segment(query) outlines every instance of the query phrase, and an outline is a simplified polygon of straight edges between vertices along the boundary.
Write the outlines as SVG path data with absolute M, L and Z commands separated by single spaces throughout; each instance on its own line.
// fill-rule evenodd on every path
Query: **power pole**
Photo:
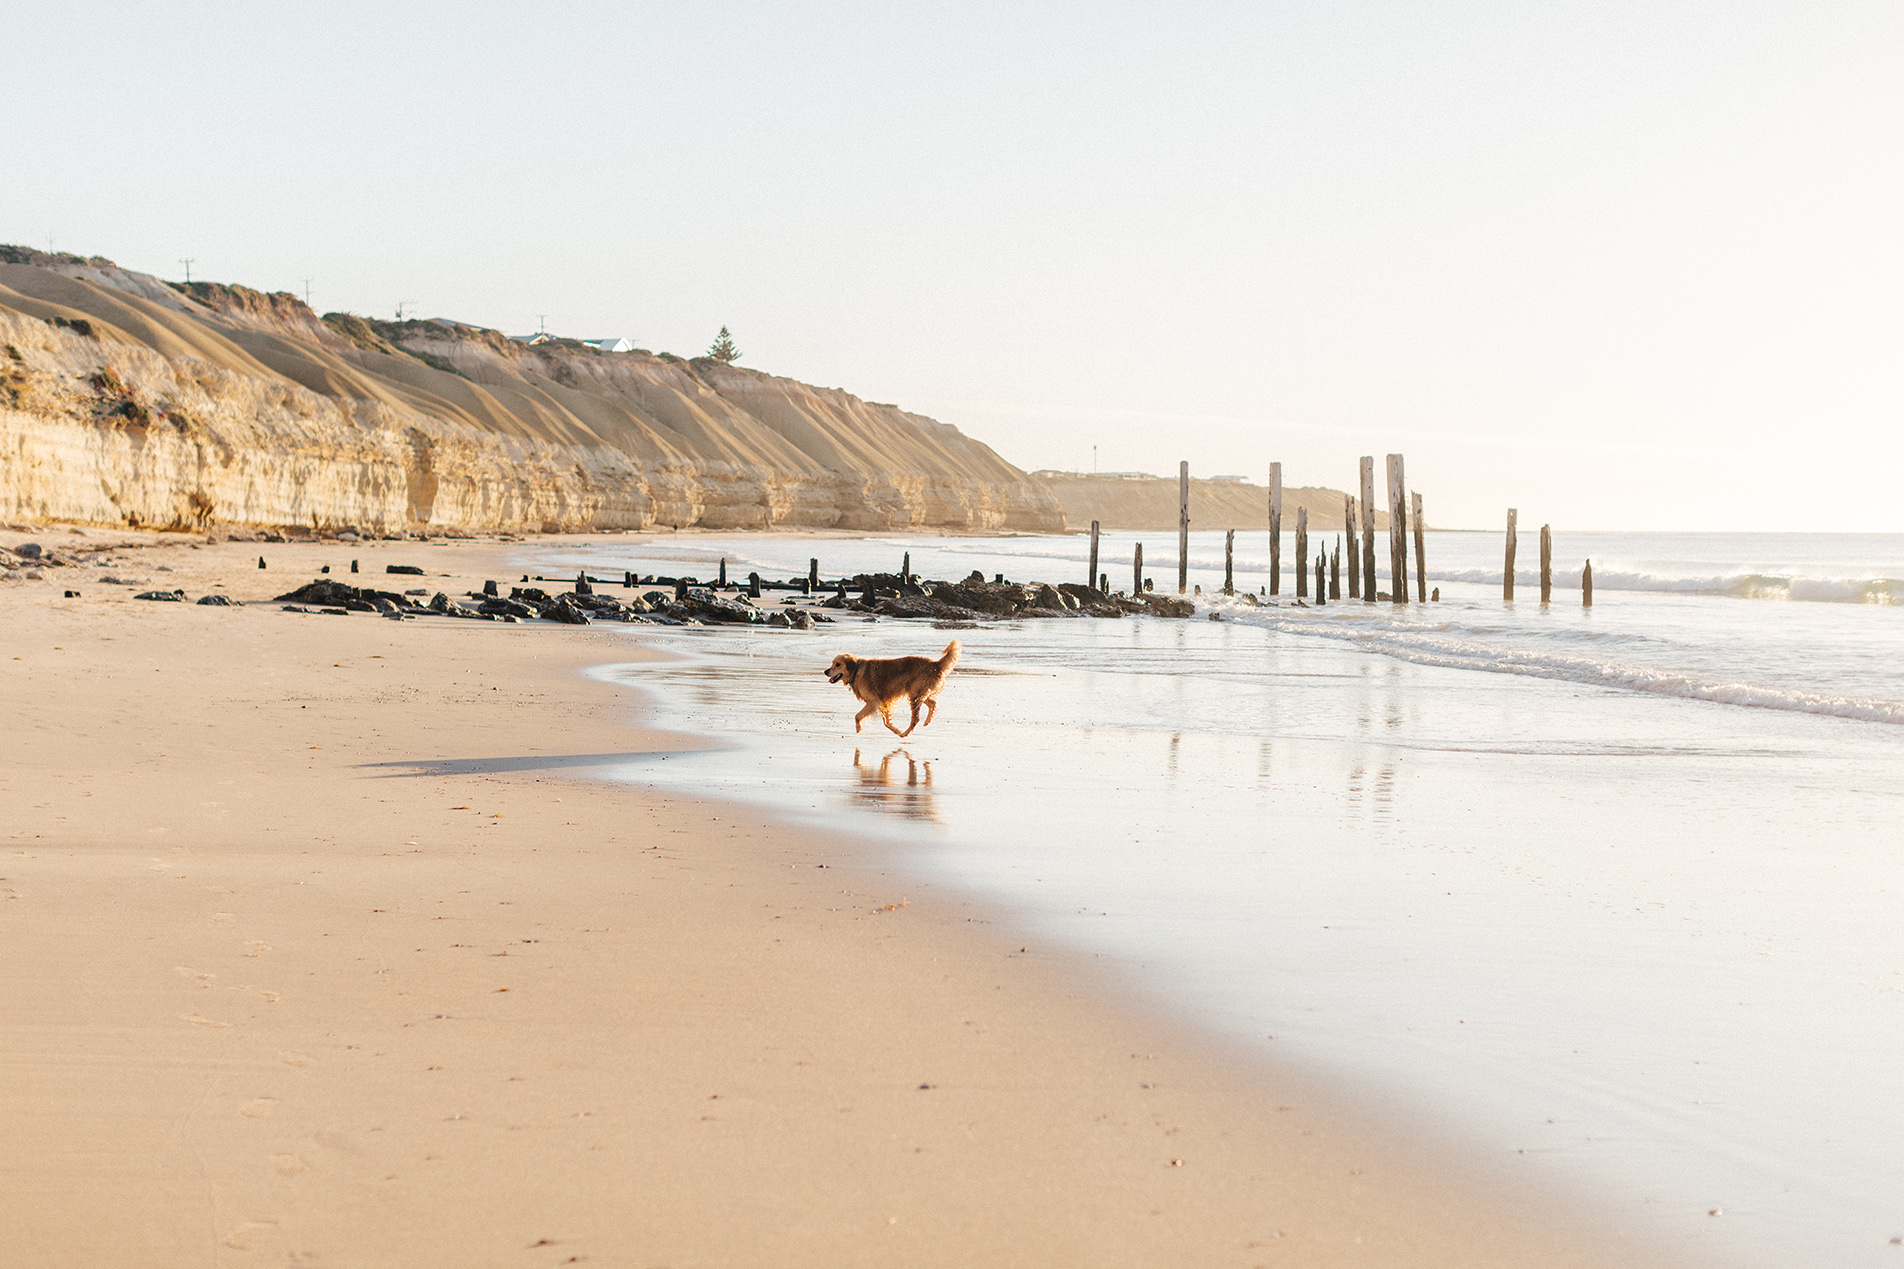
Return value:
M 546 334 L 546 314 L 538 314 L 539 321 L 538 334 Z
M 404 320 L 404 310 L 407 305 L 413 309 L 417 301 L 409 300 L 401 300 L 397 303 L 396 310 L 396 320 L 400 321 Z
M 304 286 L 304 300 L 308 308 L 310 302 L 310 289 L 311 277 L 302 279 Z
M 190 266 L 195 262 L 195 258 L 181 258 L 180 261 L 184 266 L 185 270 L 185 281 L 188 285 L 191 281 Z

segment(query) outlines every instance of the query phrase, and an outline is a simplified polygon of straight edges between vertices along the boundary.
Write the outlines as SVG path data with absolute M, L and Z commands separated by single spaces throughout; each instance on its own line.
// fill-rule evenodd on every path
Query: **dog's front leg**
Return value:
M 878 710 L 875 705 L 868 702 L 855 717 L 855 728 L 856 734 L 861 732 L 864 722 Z
M 891 732 L 903 739 L 908 733 L 902 732 L 897 728 L 892 719 L 889 706 L 881 711 L 882 720 Z

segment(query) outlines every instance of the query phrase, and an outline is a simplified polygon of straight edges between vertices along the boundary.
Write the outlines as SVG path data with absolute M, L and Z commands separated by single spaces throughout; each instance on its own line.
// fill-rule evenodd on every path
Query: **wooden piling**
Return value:
M 909 551 L 903 554 L 902 565 L 900 576 L 902 584 L 909 584 L 912 577 L 910 567 L 910 556 Z
M 1517 509 L 1510 508 L 1507 512 L 1503 590 L 1504 601 L 1511 602 L 1514 598 L 1517 540 L 1516 524 L 1517 520 Z
M 1108 573 L 1100 573 L 1097 588 L 1101 594 L 1109 595 Z
M 1402 605 L 1408 602 L 1406 533 L 1407 517 L 1403 456 L 1399 454 L 1388 454 L 1386 460 L 1390 513 L 1391 601 Z
M 1225 547 L 1224 584 L 1223 591 L 1225 595 L 1234 595 L 1233 568 L 1233 554 L 1235 530 L 1226 530 Z
M 1551 546 L 1551 537 L 1550 526 L 1543 525 L 1540 532 L 1540 572 L 1541 604 L 1546 605 L 1550 602 L 1552 585 Z
M 1100 531 L 1100 524 L 1099 520 L 1092 520 L 1090 529 L 1089 560 L 1086 587 L 1094 586 L 1099 575 L 1098 563 L 1099 557 Z
M 359 573 L 359 561 L 354 559 L 350 563 L 350 573 Z
M 1588 608 L 1593 607 L 1593 581 L 1591 563 L 1589 558 L 1584 565 L 1582 575 L 1582 597 L 1583 607 Z
M 1423 499 L 1418 490 L 1412 493 L 1412 506 L 1413 532 L 1415 548 L 1418 601 L 1428 603 L 1423 522 Z
M 1345 504 L 1344 527 L 1347 540 L 1349 556 L 1349 566 L 1347 571 L 1350 599 L 1360 598 L 1360 569 L 1358 559 L 1359 553 L 1356 526 L 1355 501 L 1354 496 L 1345 494 Z
M 1180 461 L 1180 505 L 1178 591 L 1179 595 L 1186 593 L 1188 586 L 1188 536 L 1190 520 L 1189 513 L 1189 465 L 1187 461 Z
M 719 572 L 717 585 L 721 588 L 726 588 L 728 584 L 727 571 L 727 562 L 725 558 L 721 558 L 719 565 Z
M 1325 571 L 1324 560 L 1327 552 L 1322 552 L 1316 557 L 1315 566 L 1315 601 L 1318 606 L 1326 605 L 1327 599 L 1325 592 Z
M 1137 596 L 1143 592 L 1143 546 L 1140 542 L 1134 545 L 1133 570 L 1133 580 L 1132 595 Z
M 1329 581 L 1329 598 L 1333 600 L 1341 600 L 1341 545 L 1339 537 L 1330 560 Z
M 808 582 L 810 591 L 819 589 L 819 561 L 815 558 L 811 558 L 809 562 Z
M 1309 559 L 1307 552 L 1308 543 L 1307 524 L 1307 508 L 1299 505 L 1297 510 L 1295 556 L 1297 560 L 1296 579 L 1297 584 L 1296 593 L 1298 599 L 1306 598 L 1307 594 L 1307 571 Z
M 1270 543 L 1270 567 L 1269 594 L 1273 596 L 1280 593 L 1280 566 L 1281 546 L 1280 541 L 1282 506 L 1282 469 L 1280 461 L 1270 464 L 1269 519 Z
M 762 585 L 760 575 L 756 572 L 749 572 L 748 596 L 756 600 L 762 597 Z
M 1371 604 L 1377 600 L 1375 552 L 1375 510 L 1374 461 L 1372 456 L 1363 456 L 1360 460 L 1360 481 L 1363 527 L 1362 568 L 1362 599 Z

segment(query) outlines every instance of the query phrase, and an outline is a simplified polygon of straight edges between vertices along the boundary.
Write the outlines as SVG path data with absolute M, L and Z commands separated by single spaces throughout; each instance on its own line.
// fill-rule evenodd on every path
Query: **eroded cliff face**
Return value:
M 1064 515 L 1048 491 L 952 426 L 834 391 L 715 362 L 603 351 L 566 341 L 524 347 L 487 330 L 435 322 L 377 323 L 335 315 L 322 319 L 292 296 L 203 283 L 180 289 L 104 262 L 1 249 L 0 302 L 0 517 L 160 526 L 355 527 L 362 530 L 564 530 L 642 527 L 1061 530 Z

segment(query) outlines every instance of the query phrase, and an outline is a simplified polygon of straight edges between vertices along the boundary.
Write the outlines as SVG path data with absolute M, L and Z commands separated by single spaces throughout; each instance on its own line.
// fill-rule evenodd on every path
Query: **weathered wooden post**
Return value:
M 1340 576 L 1341 572 L 1341 543 L 1338 537 L 1330 562 L 1329 587 L 1329 599 L 1339 600 L 1341 596 Z
M 258 562 L 258 568 L 264 571 L 267 567 L 264 556 L 260 556 Z
M 350 573 L 359 573 L 359 561 L 354 559 L 350 563 Z
M 1188 585 L 1187 573 L 1188 565 L 1189 497 L 1189 466 L 1187 460 L 1180 462 L 1179 492 L 1180 496 L 1178 594 L 1187 593 Z
M 910 556 L 909 551 L 903 554 L 902 564 L 902 568 L 900 576 L 902 584 L 909 584 L 911 581 Z
M 1282 507 L 1282 469 L 1280 461 L 1270 464 L 1269 519 L 1270 543 L 1270 569 L 1269 594 L 1273 596 L 1280 593 L 1280 538 Z
M 815 558 L 810 558 L 808 578 L 810 590 L 817 590 L 819 586 L 819 561 Z
M 1099 520 L 1092 520 L 1090 531 L 1089 558 L 1089 566 L 1086 583 L 1087 587 L 1094 586 L 1099 575 L 1098 563 L 1099 557 L 1100 524 Z
M 688 592 L 689 586 L 686 578 L 676 578 L 676 602 L 685 602 L 688 596 Z
M 635 572 L 625 570 L 623 588 L 632 588 L 637 584 Z
M 761 579 L 758 572 L 749 572 L 748 594 L 750 598 L 757 599 L 762 598 Z
M 1373 456 L 1363 456 L 1360 460 L 1360 480 L 1363 528 L 1362 572 L 1363 600 L 1373 604 L 1377 597 L 1375 554 L 1375 492 L 1373 472 Z
M 1133 562 L 1133 581 L 1132 594 L 1134 597 L 1143 593 L 1143 546 L 1141 542 L 1135 544 Z
M 1327 601 L 1325 590 L 1325 569 L 1324 562 L 1327 552 L 1318 553 L 1315 563 L 1315 601 L 1318 606 L 1326 605 Z
M 726 588 L 728 584 L 726 558 L 721 558 L 719 565 L 719 572 L 717 585 L 721 588 Z
M 1540 572 L 1541 604 L 1546 605 L 1550 602 L 1552 583 L 1551 554 L 1551 539 L 1550 526 L 1543 524 L 1540 534 Z
M 1391 600 L 1399 605 L 1408 603 L 1406 535 L 1407 515 L 1403 458 L 1401 454 L 1389 454 L 1385 460 L 1389 491 L 1391 575 Z
M 1516 525 L 1517 519 L 1517 509 L 1510 508 L 1507 512 L 1503 590 L 1504 601 L 1511 602 L 1514 598 L 1517 539 Z
M 1307 594 L 1307 571 L 1309 560 L 1307 553 L 1308 540 L 1307 527 L 1307 511 L 1306 506 L 1299 505 L 1297 509 L 1295 553 L 1298 562 L 1296 572 L 1296 594 L 1298 599 L 1306 598 Z
M 1413 531 L 1416 557 L 1417 591 L 1419 602 L 1428 602 L 1425 556 L 1422 495 L 1416 490 L 1412 495 L 1412 505 Z
M 1224 584 L 1223 591 L 1225 595 L 1234 595 L 1233 572 L 1233 552 L 1235 529 L 1226 530 L 1225 547 Z
M 1590 558 L 1584 564 L 1582 576 L 1582 597 L 1583 607 L 1588 608 L 1593 607 L 1593 578 Z
M 1344 523 L 1344 530 L 1348 545 L 1349 558 L 1348 579 L 1350 598 L 1360 598 L 1360 569 L 1358 561 L 1358 543 L 1356 529 L 1355 500 L 1352 495 L 1345 494 Z

